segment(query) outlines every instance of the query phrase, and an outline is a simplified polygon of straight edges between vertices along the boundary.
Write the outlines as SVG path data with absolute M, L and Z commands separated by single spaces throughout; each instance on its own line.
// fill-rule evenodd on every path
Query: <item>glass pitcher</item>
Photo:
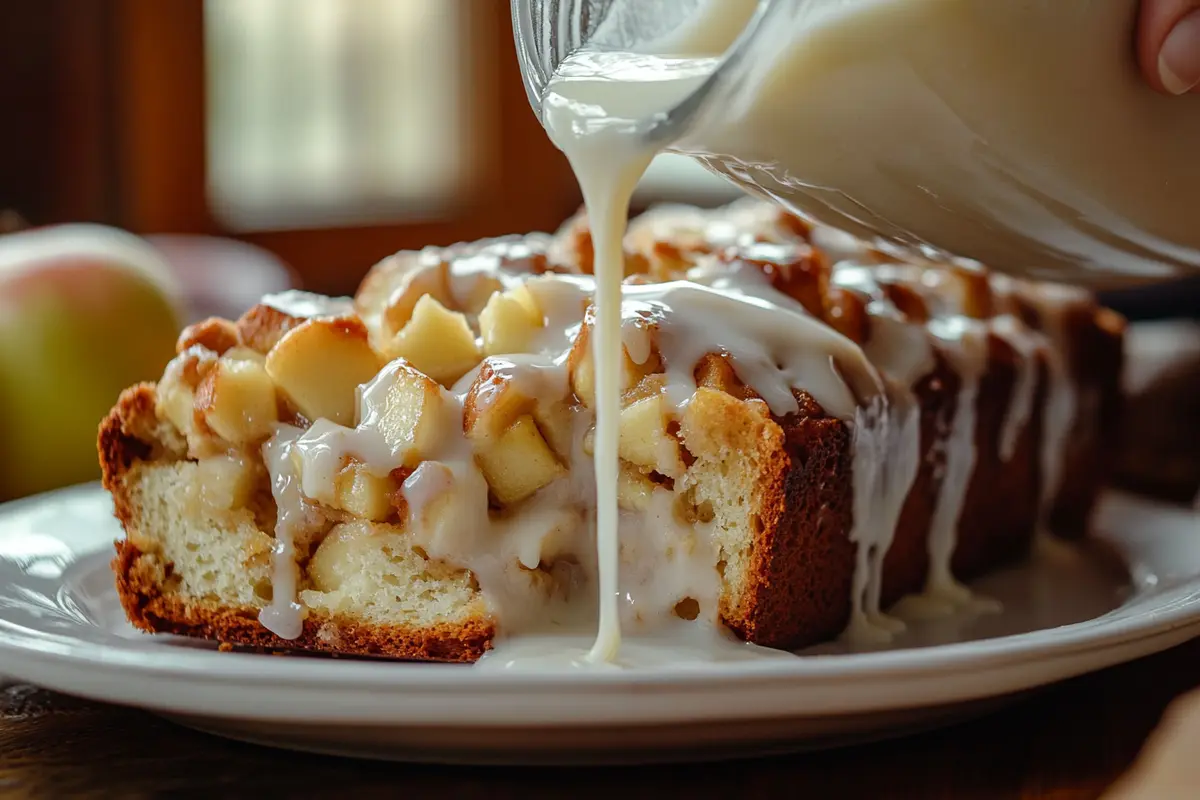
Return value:
M 1200 96 L 1162 97 L 1143 83 L 1136 69 L 1133 45 L 1137 0 L 677 0 L 511 0 L 517 48 L 530 101 L 541 118 L 544 92 L 558 65 L 579 48 L 710 59 L 712 73 L 675 107 L 642 122 L 640 132 L 664 150 L 689 155 L 752 194 L 771 198 L 805 218 L 854 233 L 887 248 L 968 257 L 1013 274 L 1109 287 L 1200 273 Z

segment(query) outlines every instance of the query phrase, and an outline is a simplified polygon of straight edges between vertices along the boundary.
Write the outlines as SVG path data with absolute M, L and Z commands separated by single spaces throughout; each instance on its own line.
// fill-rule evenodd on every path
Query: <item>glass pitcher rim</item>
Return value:
M 528 101 L 538 118 L 542 121 L 544 93 L 559 63 L 584 44 L 578 30 L 571 31 L 560 18 L 556 26 L 553 20 L 562 17 L 565 9 L 569 14 L 575 4 L 589 0 L 564 0 L 572 5 L 568 7 L 558 6 L 559 14 L 551 18 L 543 18 L 541 27 L 548 33 L 551 25 L 559 29 L 560 39 L 558 48 L 550 46 L 548 35 L 543 48 L 537 46 L 539 30 L 535 29 L 534 7 L 540 5 L 544 10 L 546 0 L 511 0 L 512 21 L 517 55 Z M 666 112 L 638 122 L 639 131 L 649 139 L 666 144 L 678 138 L 706 105 L 710 97 L 729 86 L 738 66 L 746 61 L 772 10 L 787 4 L 788 0 L 756 0 L 757 7 L 741 33 L 720 57 L 718 65 L 709 76 L 682 100 Z M 565 31 L 573 34 L 566 49 L 562 47 L 561 36 Z

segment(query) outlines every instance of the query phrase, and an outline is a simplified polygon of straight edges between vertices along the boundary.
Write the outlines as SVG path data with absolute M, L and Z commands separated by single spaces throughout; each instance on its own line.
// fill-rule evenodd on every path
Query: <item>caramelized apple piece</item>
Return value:
M 584 407 L 593 408 L 595 393 L 595 373 L 590 341 L 593 334 L 594 317 L 593 308 L 589 307 L 585 320 L 568 356 L 567 362 L 571 388 Z M 636 385 L 646 376 L 661 372 L 664 368 L 661 356 L 654 344 L 654 331 L 649 322 L 645 322 L 645 335 L 649 337 L 649 354 L 641 364 L 631 358 L 628 348 L 622 346 L 622 371 L 620 390 L 624 392 Z
M 360 463 L 351 461 L 337 475 L 334 482 L 332 506 L 359 518 L 379 522 L 386 521 L 397 512 L 391 501 L 397 487 L 390 476 L 381 476 L 371 473 Z
M 520 416 L 528 414 L 533 417 L 539 430 L 554 452 L 562 458 L 569 458 L 573 444 L 573 411 L 566 397 L 542 396 L 530 397 L 523 393 L 503 371 L 497 368 L 495 360 L 489 358 L 484 361 L 474 382 L 465 395 L 463 409 L 463 430 L 473 440 L 497 439 Z
M 404 466 L 411 468 L 439 451 L 446 437 L 457 425 L 456 417 L 447 403 L 442 388 L 428 376 L 400 359 L 388 365 L 376 383 L 370 397 L 364 399 L 365 410 L 372 418 L 375 428 L 391 452 L 408 452 Z
M 208 427 L 225 441 L 240 445 L 261 442 L 270 436 L 278 419 L 278 406 L 275 385 L 265 369 L 264 360 L 260 354 L 247 348 L 237 348 L 221 357 L 200 383 L 196 391 L 194 403 L 195 410 L 203 415 Z
M 280 391 L 304 417 L 311 421 L 323 418 L 345 426 L 353 426 L 355 422 L 357 387 L 371 380 L 382 366 L 382 360 L 369 344 L 365 326 L 355 318 L 343 320 L 317 319 L 309 320 L 290 330 L 267 355 L 266 371 Z
M 526 285 L 522 284 L 507 291 L 494 293 L 479 315 L 479 323 L 484 353 L 491 355 L 511 354 L 528 352 L 534 337 L 544 324 L 543 314 L 535 298 Z
M 393 501 L 399 485 L 391 476 L 374 474 L 363 463 L 347 455 L 332 480 L 311 481 L 304 485 L 308 499 L 332 509 L 343 511 L 360 518 L 380 522 L 385 521 L 397 515 Z M 292 463 L 296 473 L 303 480 L 307 462 L 298 451 L 293 450 L 291 454 Z
M 640 471 L 626 466 L 622 466 L 618 475 L 617 494 L 620 508 L 631 511 L 644 511 L 649 507 L 655 487 L 654 483 Z
M 973 319 L 986 319 L 993 316 L 993 297 L 988 269 L 972 262 L 957 262 L 950 269 L 950 281 L 947 287 L 954 299 L 952 301 L 962 314 Z
M 425 295 L 419 299 L 413 309 L 412 317 L 400 332 L 384 345 L 386 354 L 392 358 L 402 358 L 419 370 L 443 385 L 450 386 L 480 362 L 481 355 L 474 335 L 464 315 L 448 309 L 432 295 Z
M 923 325 L 929 321 L 929 310 L 923 298 L 909 286 L 899 283 L 887 281 L 880 281 L 880 286 L 887 298 L 909 321 Z
M 194 345 L 178 355 L 168 365 L 156 387 L 156 415 L 169 422 L 184 435 L 193 454 L 203 451 L 210 433 L 201 414 L 196 411 L 195 396 L 197 388 L 204 378 L 216 365 L 218 357 L 214 352 L 200 345 Z
M 381 334 L 385 340 L 393 338 L 409 324 L 422 300 L 429 297 L 443 307 L 454 307 L 454 300 L 450 284 L 448 263 L 432 251 L 422 253 L 418 264 L 403 276 L 399 284 L 390 294 L 382 314 L 381 325 Z
M 811 314 L 819 318 L 823 315 L 823 299 L 829 290 L 830 268 L 824 256 L 806 244 L 777 244 L 757 242 L 752 244 L 744 244 L 726 251 L 721 258 L 731 264 L 740 264 L 764 274 L 774 288 L 801 304 Z
M 857 344 L 862 345 L 868 341 L 870 333 L 870 319 L 867 313 L 865 300 L 854 291 L 838 287 L 830 287 L 825 294 L 824 311 L 824 319 L 827 324 L 849 339 Z
M 511 505 L 527 498 L 543 487 L 566 474 L 566 470 L 542 437 L 532 416 L 523 415 L 493 441 L 482 443 L 476 454 L 476 460 L 496 499 L 503 505 Z
M 750 399 L 755 399 L 759 397 L 755 391 L 743 383 L 737 375 L 726 355 L 710 353 L 701 358 L 694 370 L 693 376 L 698 387 L 704 387 L 717 390 L 741 400 Z
M 516 389 L 509 378 L 497 369 L 493 359 L 487 359 L 482 364 L 476 379 L 465 395 L 463 411 L 463 432 L 473 439 L 488 439 L 498 437 L 521 416 L 532 411 L 536 401 Z
M 685 470 L 678 441 L 668 433 L 667 405 L 662 393 L 638 400 L 622 410 L 619 425 L 619 457 L 627 462 L 648 471 L 654 471 L 671 478 L 678 478 Z

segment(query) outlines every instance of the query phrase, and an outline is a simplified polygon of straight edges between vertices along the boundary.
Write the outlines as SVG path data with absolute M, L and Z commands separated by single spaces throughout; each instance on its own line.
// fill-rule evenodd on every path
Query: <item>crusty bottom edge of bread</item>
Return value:
M 252 606 L 235 607 L 182 598 L 163 593 L 159 576 L 163 566 L 153 554 L 144 553 L 128 540 L 116 542 L 117 554 L 113 563 L 121 603 L 131 624 L 147 633 L 167 633 L 254 648 L 289 650 L 297 649 L 346 655 L 383 656 L 395 659 L 449 662 L 474 662 L 492 647 L 494 625 L 487 618 L 477 618 L 461 623 L 418 628 L 398 625 L 386 625 L 360 620 L 350 615 L 336 615 L 309 609 L 300 637 L 286 640 L 265 629 L 258 619 L 259 609 Z

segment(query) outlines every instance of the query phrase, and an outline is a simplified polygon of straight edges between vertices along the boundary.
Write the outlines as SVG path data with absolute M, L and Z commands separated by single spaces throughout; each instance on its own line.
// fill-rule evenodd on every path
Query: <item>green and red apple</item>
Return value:
M 174 343 L 182 324 L 180 290 L 168 265 L 147 242 L 131 234 L 104 226 L 79 224 L 46 227 L 0 236 L 0 501 L 98 478 L 96 436 L 98 423 L 115 402 L 122 389 L 139 381 L 156 379 L 174 352 Z

